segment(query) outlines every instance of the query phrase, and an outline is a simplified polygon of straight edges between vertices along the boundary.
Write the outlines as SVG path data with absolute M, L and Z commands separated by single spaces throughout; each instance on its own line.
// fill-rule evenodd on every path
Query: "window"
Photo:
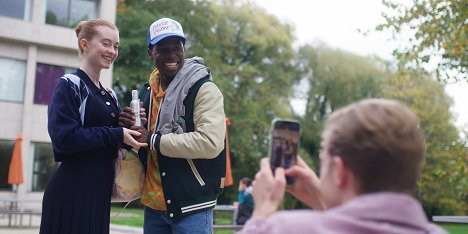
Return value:
M 44 191 L 47 184 L 55 172 L 58 165 L 54 160 L 53 156 L 53 152 L 51 143 L 32 143 L 31 145 L 32 149 L 31 150 L 33 159 L 31 184 L 30 191 Z
M 26 74 L 26 62 L 17 60 L 4 58 L 0 57 L 0 100 L 11 101 L 22 102 L 24 97 L 24 85 Z
M 47 0 L 46 13 L 46 23 L 56 25 L 74 28 L 79 21 L 83 20 L 87 20 L 93 18 L 97 18 L 97 14 L 98 0 Z
M 0 0 L 0 15 L 3 16 L 19 19 L 29 20 L 30 16 L 30 0 Z
M 0 140 L 0 190 L 11 190 L 12 186 L 8 184 L 8 179 L 9 167 L 14 146 L 15 142 L 15 140 Z
M 64 67 L 45 64 L 38 63 L 36 67 L 36 77 L 34 99 L 34 104 L 43 104 L 47 105 L 52 97 L 53 91 L 61 76 L 67 73 L 71 73 L 75 71 L 75 68 L 70 68 Z

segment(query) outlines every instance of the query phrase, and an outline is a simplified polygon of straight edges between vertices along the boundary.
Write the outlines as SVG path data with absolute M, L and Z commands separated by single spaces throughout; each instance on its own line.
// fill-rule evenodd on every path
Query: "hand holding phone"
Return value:
M 272 123 L 271 131 L 270 146 L 269 155 L 271 167 L 274 172 L 277 167 L 281 167 L 286 169 L 297 163 L 297 156 L 299 147 L 300 137 L 300 125 L 298 121 L 292 120 L 278 119 L 274 119 Z M 292 185 L 294 182 L 294 177 L 286 176 L 286 180 L 288 185 Z

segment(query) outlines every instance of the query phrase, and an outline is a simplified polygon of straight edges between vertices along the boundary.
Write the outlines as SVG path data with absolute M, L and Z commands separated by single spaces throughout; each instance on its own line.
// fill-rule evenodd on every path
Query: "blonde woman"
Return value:
M 135 141 L 132 137 L 140 135 L 138 132 L 119 126 L 118 121 L 120 110 L 115 94 L 105 89 L 100 82 L 100 73 L 102 69 L 109 69 L 118 55 L 119 43 L 119 32 L 115 25 L 104 19 L 93 19 L 80 22 L 75 29 L 78 40 L 79 51 L 82 59 L 79 69 L 74 73 L 65 75 L 59 80 L 48 108 L 48 129 L 52 142 L 55 161 L 62 162 L 49 182 L 44 193 L 40 233 L 109 233 L 110 211 L 110 205 L 114 174 L 113 162 L 117 154 L 118 147 L 123 143 L 137 148 L 147 146 Z

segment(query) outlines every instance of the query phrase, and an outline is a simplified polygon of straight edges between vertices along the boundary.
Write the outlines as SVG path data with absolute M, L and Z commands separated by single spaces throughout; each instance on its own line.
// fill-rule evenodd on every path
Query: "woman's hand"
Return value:
M 252 193 L 254 198 L 255 208 L 252 217 L 256 217 L 265 218 L 276 212 L 284 196 L 286 181 L 284 171 L 284 169 L 279 167 L 275 171 L 275 175 L 273 175 L 270 164 L 268 158 L 262 158 L 260 162 L 260 171 L 256 173 L 255 179 L 253 182 L 253 186 L 254 188 Z
M 140 132 L 133 130 L 125 128 L 123 128 L 123 135 L 124 143 L 133 147 L 134 148 L 138 149 L 141 147 L 147 147 L 146 139 L 145 142 L 146 143 L 141 143 L 134 139 L 134 135 L 136 137 L 138 137 L 142 134 Z

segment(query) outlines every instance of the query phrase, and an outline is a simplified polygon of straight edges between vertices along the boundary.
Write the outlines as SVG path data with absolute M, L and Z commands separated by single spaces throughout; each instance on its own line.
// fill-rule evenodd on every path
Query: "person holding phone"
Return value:
M 268 159 L 262 158 L 260 171 L 255 175 L 253 195 L 256 206 L 252 216 L 239 233 L 243 234 L 266 233 L 272 234 L 281 233 L 348 233 L 352 234 L 371 233 L 420 233 L 441 234 L 447 232 L 428 221 L 420 203 L 414 196 L 417 188 L 417 181 L 421 171 L 424 149 L 424 139 L 417 116 L 407 107 L 398 101 L 383 99 L 368 99 L 351 104 L 336 111 L 327 119 L 322 135 L 322 152 L 320 156 L 320 180 L 310 167 L 299 157 L 297 164 L 288 169 L 277 167 L 273 175 Z M 277 211 L 286 191 L 315 210 Z M 286 175 L 295 177 L 297 181 L 290 187 L 286 187 Z

